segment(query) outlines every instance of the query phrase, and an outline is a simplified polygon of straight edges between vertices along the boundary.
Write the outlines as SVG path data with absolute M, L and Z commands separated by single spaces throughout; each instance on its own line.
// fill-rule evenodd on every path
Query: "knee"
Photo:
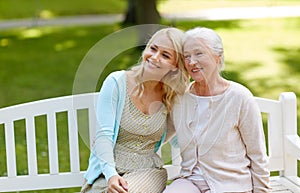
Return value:
M 184 192 L 195 193 L 200 193 L 199 189 L 190 181 L 186 179 L 178 179 L 176 180 L 168 186 L 167 186 L 163 192 L 164 193 L 180 193 Z
M 172 187 L 174 186 L 168 185 L 170 186 L 166 186 L 165 191 L 164 189 L 163 193 L 177 193 L 176 189 L 174 188 Z

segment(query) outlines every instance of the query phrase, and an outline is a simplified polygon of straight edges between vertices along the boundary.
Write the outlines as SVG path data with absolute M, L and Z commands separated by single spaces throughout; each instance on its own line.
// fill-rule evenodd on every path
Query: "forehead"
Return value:
M 152 40 L 150 44 L 150 45 L 154 45 L 159 47 L 162 48 L 172 50 L 174 50 L 174 47 L 172 42 L 168 36 L 164 33 L 159 33 L 161 34 L 157 34 Z
M 190 36 L 186 38 L 183 44 L 184 53 L 185 52 L 196 50 L 204 50 L 208 49 L 208 45 L 207 47 L 205 40 L 201 38 L 197 38 L 191 37 Z

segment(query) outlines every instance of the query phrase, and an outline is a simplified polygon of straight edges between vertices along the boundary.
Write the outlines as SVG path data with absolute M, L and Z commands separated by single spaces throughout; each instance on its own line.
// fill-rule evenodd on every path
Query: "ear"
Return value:
M 221 59 L 221 55 L 217 55 L 216 58 L 216 63 L 219 64 L 220 64 Z

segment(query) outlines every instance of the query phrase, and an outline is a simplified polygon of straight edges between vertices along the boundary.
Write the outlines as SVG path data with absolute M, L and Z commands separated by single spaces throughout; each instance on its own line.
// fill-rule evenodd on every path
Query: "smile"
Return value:
M 150 61 L 147 61 L 147 63 L 151 66 L 158 68 L 162 68 L 161 67 L 154 63 Z
M 191 69 L 191 72 L 196 73 L 194 72 L 198 72 L 204 69 L 203 68 L 203 67 L 199 67 L 201 68 L 195 68 Z

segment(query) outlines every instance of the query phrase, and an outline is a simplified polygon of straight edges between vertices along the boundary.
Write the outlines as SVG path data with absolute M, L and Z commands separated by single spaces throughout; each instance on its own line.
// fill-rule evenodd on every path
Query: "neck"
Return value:
M 211 96 L 218 95 L 224 93 L 226 89 L 227 89 L 229 84 L 227 80 L 223 79 L 222 77 L 218 77 L 217 79 L 206 81 L 208 80 L 204 80 L 197 82 L 194 83 L 191 88 L 191 92 L 196 95 L 201 96 Z
M 158 81 L 156 81 L 150 80 L 152 81 L 147 81 L 143 82 L 145 92 L 146 91 L 154 92 L 157 91 L 161 91 L 162 89 L 162 83 Z

